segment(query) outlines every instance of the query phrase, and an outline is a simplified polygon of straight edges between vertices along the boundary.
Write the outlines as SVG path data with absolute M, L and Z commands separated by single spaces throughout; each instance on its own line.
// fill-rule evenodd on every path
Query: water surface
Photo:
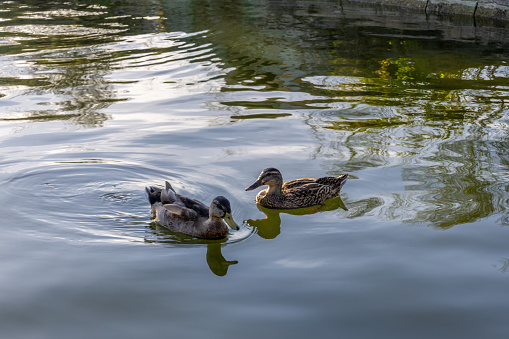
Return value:
M 2 236 L 0 240 L 0 334 L 10 338 L 66 338 L 166 336 L 186 337 L 373 338 L 432 338 L 471 337 L 504 338 L 509 329 L 506 320 L 509 253 L 507 245 L 509 218 L 509 58 L 509 33 L 505 24 L 475 23 L 469 18 L 439 18 L 408 14 L 325 1 L 227 1 L 217 5 L 204 1 L 84 1 L 76 2 L 12 0 L 0 3 L 0 201 Z M 220 241 L 206 241 L 174 233 L 154 224 L 144 194 L 144 185 L 161 185 L 168 179 L 179 192 L 209 203 L 216 194 L 229 197 L 236 222 L 245 222 L 241 230 Z M 351 174 L 340 196 L 323 206 L 289 213 L 256 208 L 253 192 L 244 191 L 265 167 L 279 167 L 285 179 Z

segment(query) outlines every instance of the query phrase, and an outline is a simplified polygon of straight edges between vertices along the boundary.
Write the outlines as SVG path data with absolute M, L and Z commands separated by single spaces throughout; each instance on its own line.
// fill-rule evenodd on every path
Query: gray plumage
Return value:
M 229 202 L 225 197 L 219 196 L 214 199 L 209 207 L 197 200 L 176 193 L 169 182 L 165 182 L 165 188 L 163 189 L 151 186 L 145 188 L 147 198 L 151 206 L 151 210 L 155 218 L 155 222 L 174 231 L 183 233 L 200 238 L 211 239 L 224 238 L 228 233 L 228 228 L 226 224 L 237 231 L 239 227 L 233 219 L 231 215 L 231 207 Z

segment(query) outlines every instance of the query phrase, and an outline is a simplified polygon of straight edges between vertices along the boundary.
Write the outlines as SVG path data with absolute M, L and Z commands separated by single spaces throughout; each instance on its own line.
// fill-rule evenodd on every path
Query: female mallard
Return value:
M 268 189 L 264 189 L 257 194 L 256 199 L 257 203 L 265 207 L 275 209 L 292 209 L 306 207 L 321 204 L 326 200 L 336 197 L 345 183 L 349 175 L 345 174 L 337 177 L 322 177 L 317 179 L 307 178 L 298 179 L 283 183 L 283 179 L 280 171 L 275 168 L 266 168 L 261 173 L 256 182 L 247 188 L 246 192 L 263 185 L 268 185 Z
M 209 207 L 197 200 L 193 199 L 177 194 L 167 181 L 164 189 L 150 186 L 145 188 L 148 199 L 151 205 L 151 209 L 157 223 L 174 231 L 183 233 L 200 238 L 211 239 L 224 238 L 228 233 L 228 229 L 223 220 L 234 230 L 240 230 L 239 225 L 232 219 L 230 203 L 225 197 L 219 196 L 214 199 Z

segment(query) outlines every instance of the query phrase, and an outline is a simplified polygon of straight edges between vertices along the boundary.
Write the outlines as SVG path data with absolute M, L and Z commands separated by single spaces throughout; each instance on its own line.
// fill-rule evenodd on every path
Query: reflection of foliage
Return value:
M 325 115 L 317 110 L 315 119 L 309 121 L 318 126 L 313 129 L 325 146 L 317 148 L 317 152 L 323 153 L 324 159 L 344 159 L 334 166 L 354 172 L 370 166 L 396 166 L 402 169 L 401 178 L 407 183 L 403 192 L 389 193 L 381 196 L 385 203 L 376 211 L 384 218 L 427 223 L 443 228 L 476 221 L 494 214 L 503 215 L 508 213 L 507 203 L 508 177 L 501 164 L 506 157 L 504 153 L 509 146 L 506 124 L 506 99 L 509 95 L 505 84 L 508 72 L 508 67 L 500 63 L 490 66 L 469 64 L 460 57 L 451 62 L 439 55 L 411 54 L 407 48 L 404 57 L 371 58 L 370 68 L 363 68 L 353 77 L 346 68 L 336 68 L 338 73 L 314 81 L 316 91 L 322 91 L 321 96 L 336 97 L 334 104 L 341 109 L 329 110 Z M 334 59 L 333 66 L 348 64 L 348 59 Z M 373 60 L 378 60 L 379 69 L 373 70 Z M 508 224 L 501 218 L 499 223 Z
M 246 99 L 243 95 L 232 95 L 227 104 L 238 109 L 258 109 L 264 114 L 279 110 L 286 114 L 296 110 L 305 117 L 319 143 L 313 156 L 322 160 L 331 171 L 341 170 L 352 172 L 373 169 L 371 180 L 375 183 L 387 180 L 379 172 L 383 169 L 395 176 L 393 184 L 387 183 L 382 194 L 374 191 L 373 204 L 359 205 L 359 215 L 368 210 L 383 218 L 426 223 L 445 228 L 482 219 L 494 214 L 507 215 L 507 151 L 509 144 L 507 129 L 507 110 L 509 69 L 505 63 L 507 59 L 498 39 L 490 44 L 490 36 L 468 39 L 456 28 L 452 29 L 427 19 L 410 27 L 397 22 L 370 17 L 338 17 L 331 14 L 331 4 L 303 1 L 297 6 L 285 6 L 284 2 L 272 2 L 266 7 L 257 8 L 263 15 L 250 15 L 252 8 L 235 1 L 233 8 L 243 8 L 235 13 L 225 6 L 208 18 L 208 12 L 200 14 L 202 27 L 219 27 L 218 22 L 232 23 L 238 30 L 216 29 L 217 53 L 234 68 L 227 76 L 228 91 L 259 91 L 261 100 Z M 274 224 L 262 219 L 258 223 L 270 226 L 263 235 L 269 237 L 279 234 L 279 219 L 274 215 Z M 238 43 L 239 39 L 251 39 L 250 43 Z
M 0 3 L 0 19 L 7 19 L 0 29 L 0 37 L 11 43 L 7 49 L 0 46 L 3 58 L 11 58 L 15 67 L 10 67 L 7 76 L 0 78 L 0 96 L 17 96 L 22 88 L 24 97 L 34 97 L 20 101 L 19 105 L 10 108 L 3 120 L 18 120 L 37 121 L 64 120 L 88 127 L 100 126 L 109 116 L 99 112 L 117 100 L 112 86 L 105 77 L 110 71 L 116 57 L 103 46 L 116 40 L 119 34 L 131 26 L 152 31 L 158 29 L 153 25 L 146 25 L 140 16 L 153 16 L 158 7 L 150 0 L 143 4 L 138 1 L 107 1 L 59 2 L 18 0 Z M 36 107 L 29 104 L 36 101 Z M 10 60 L 0 60 L 4 64 Z
M 403 187 L 393 188 L 359 208 L 359 215 L 368 210 L 390 219 L 400 218 L 410 222 L 428 222 L 444 228 L 497 214 L 507 215 L 507 151 L 509 147 L 507 112 L 509 68 L 506 63 L 505 42 L 487 43 L 481 44 L 463 37 L 445 39 L 444 25 L 426 20 L 421 28 L 417 22 L 412 27 L 415 33 L 372 17 L 359 19 L 333 15 L 328 2 L 302 1 L 296 6 L 277 1 L 260 2 L 230 1 L 211 6 L 209 1 L 198 0 L 191 2 L 163 2 L 167 19 L 164 23 L 169 31 L 177 27 L 188 32 L 206 31 L 213 53 L 227 72 L 219 101 L 238 113 L 232 121 L 249 123 L 248 119 L 284 118 L 297 111 L 311 128 L 319 143 L 313 158 L 320 158 L 332 170 L 360 171 L 370 169 L 397 168 L 398 184 L 405 180 Z M 49 97 L 43 108 L 14 111 L 14 119 L 41 120 L 65 119 L 88 126 L 100 126 L 109 117 L 99 112 L 117 98 L 106 76 L 120 59 L 129 59 L 131 50 L 110 51 L 105 47 L 125 35 L 158 31 L 164 28 L 161 20 L 142 20 L 144 15 L 162 18 L 161 2 L 149 0 L 59 2 L 17 0 L 0 2 L 0 16 L 26 17 L 20 21 L 3 23 L 2 38 L 15 38 L 16 44 L 0 46 L 0 50 L 6 57 L 27 51 L 20 59 L 6 60 L 10 73 L 0 79 L 0 96 L 10 98 L 4 88 L 15 88 L 35 97 Z M 34 13 L 52 15 L 55 25 L 70 28 L 63 35 L 51 30 L 45 18 L 35 20 Z M 46 28 L 45 34 L 35 34 L 34 26 Z M 279 230 L 273 226 L 269 235 L 274 236 Z M 367 21 L 375 24 L 369 28 L 361 24 Z M 386 179 L 373 174 L 372 181 Z M 20 72 L 11 71 L 13 64 Z
M 328 129 L 343 130 L 349 130 L 364 131 L 370 128 L 376 127 L 378 128 L 395 126 L 405 124 L 405 122 L 394 119 L 388 118 L 382 118 L 378 119 L 361 119 L 351 120 L 347 119 L 339 121 L 329 121 L 329 125 L 323 127 Z
M 414 64 L 412 60 L 408 58 L 402 58 L 396 59 L 388 58 L 390 59 L 385 59 L 380 62 L 381 66 L 380 70 L 377 71 L 381 78 L 387 80 L 397 80 L 404 81 L 411 80 L 416 78 L 415 73 L 416 69 Z

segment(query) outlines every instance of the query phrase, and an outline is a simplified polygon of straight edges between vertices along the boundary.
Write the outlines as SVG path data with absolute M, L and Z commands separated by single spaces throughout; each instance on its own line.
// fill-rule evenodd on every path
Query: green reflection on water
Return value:
M 172 246 L 177 245 L 206 245 L 206 253 L 205 258 L 211 272 L 218 276 L 225 276 L 228 272 L 229 267 L 238 263 L 236 260 L 226 260 L 222 253 L 222 244 L 226 244 L 229 240 L 227 238 L 221 239 L 209 240 L 192 237 L 182 233 L 174 232 L 156 223 L 151 223 L 150 227 L 155 233 L 155 238 L 152 233 L 149 238 L 144 240 L 148 243 L 155 243 Z
M 211 271 L 215 274 L 219 276 L 223 276 L 227 274 L 229 266 L 239 263 L 235 260 L 231 261 L 226 260 L 222 254 L 221 249 L 221 244 L 207 244 L 207 250 L 206 257 L 207 263 Z
M 255 227 L 259 236 L 265 239 L 275 239 L 281 232 L 281 219 L 280 214 L 283 213 L 294 215 L 303 215 L 314 214 L 319 212 L 332 211 L 340 208 L 346 211 L 348 210 L 339 196 L 338 197 L 327 200 L 322 204 L 309 207 L 289 210 L 280 210 L 267 208 L 257 204 L 258 209 L 265 214 L 266 218 L 254 220 L 253 219 L 245 220 L 249 225 Z
M 16 0 L 0 3 L 0 68 L 5 71 L 0 79 L 0 95 L 6 110 L 0 118 L 1 123 L 56 121 L 62 120 L 86 127 L 100 127 L 115 116 L 107 111 L 118 102 L 131 102 L 155 89 L 135 88 L 139 84 L 156 80 L 167 87 L 165 94 L 181 91 L 182 97 L 204 92 L 211 114 L 224 115 L 227 123 L 242 125 L 254 120 L 281 121 L 289 117 L 301 119 L 318 144 L 310 157 L 331 172 L 359 172 L 371 168 L 400 168 L 405 192 L 373 193 L 375 197 L 361 201 L 374 201 L 381 217 L 428 223 L 445 228 L 498 214 L 502 223 L 507 224 L 508 159 L 507 112 L 509 66 L 507 62 L 507 33 L 503 30 L 467 26 L 462 34 L 453 35 L 457 26 L 418 17 L 413 23 L 392 22 L 331 2 L 302 1 L 296 6 L 285 1 L 228 1 L 212 6 L 206 1 L 175 2 L 169 1 L 114 1 L 53 2 Z M 179 67 L 184 60 L 191 66 L 202 62 L 203 70 L 188 70 L 188 77 L 164 71 Z M 278 236 L 278 215 L 268 216 L 267 237 Z M 205 120 L 204 124 L 215 125 L 215 119 Z M 168 103 L 180 98 L 168 96 Z M 196 89 L 209 81 L 214 84 Z

